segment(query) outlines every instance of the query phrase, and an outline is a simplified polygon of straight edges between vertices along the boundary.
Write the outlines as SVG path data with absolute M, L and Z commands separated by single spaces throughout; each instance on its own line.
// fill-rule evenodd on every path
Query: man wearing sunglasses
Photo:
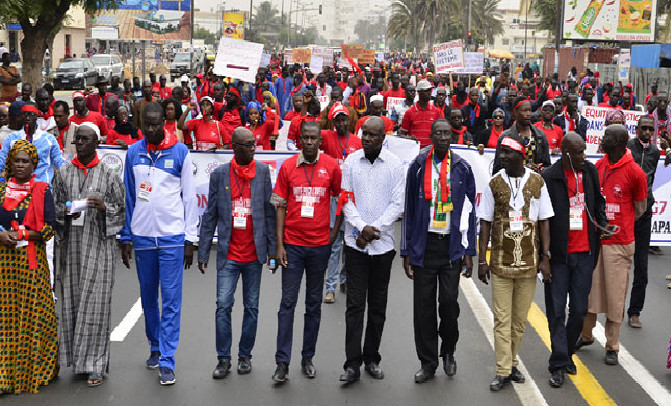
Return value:
M 244 311 L 241 336 L 239 344 L 237 372 L 245 375 L 251 372 L 251 359 L 256 335 L 262 264 L 274 257 L 276 248 L 275 229 L 275 210 L 270 201 L 272 189 L 268 164 L 254 160 L 256 142 L 250 130 L 239 127 L 232 132 L 233 159 L 215 170 L 210 177 L 208 206 L 202 217 L 198 267 L 203 274 L 207 269 L 214 232 L 218 227 L 217 266 L 216 347 L 218 363 L 213 373 L 213 379 L 224 379 L 231 369 L 231 348 L 232 340 L 231 315 L 236 287 L 241 275 L 243 283 L 243 299 Z

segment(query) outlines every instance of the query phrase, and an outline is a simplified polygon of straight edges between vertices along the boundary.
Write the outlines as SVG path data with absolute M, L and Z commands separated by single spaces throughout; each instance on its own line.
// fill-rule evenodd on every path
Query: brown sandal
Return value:
M 92 373 L 88 376 L 87 385 L 90 387 L 95 387 L 101 385 L 103 380 L 103 376 L 101 374 L 97 373 Z

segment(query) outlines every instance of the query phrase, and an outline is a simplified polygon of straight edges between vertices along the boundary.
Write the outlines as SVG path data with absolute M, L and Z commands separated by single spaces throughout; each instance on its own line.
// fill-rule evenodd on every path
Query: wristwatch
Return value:
M 550 251 L 547 251 L 541 254 L 541 259 L 543 259 L 548 258 L 546 259 L 551 260 L 552 255 Z

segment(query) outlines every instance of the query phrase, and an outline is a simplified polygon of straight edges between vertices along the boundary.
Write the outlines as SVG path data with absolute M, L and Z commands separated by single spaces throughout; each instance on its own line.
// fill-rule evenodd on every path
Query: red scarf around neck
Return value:
M 178 142 L 176 134 L 168 132 L 164 128 L 164 139 L 160 142 L 158 146 L 152 144 L 147 141 L 147 151 L 165 150 L 174 146 Z
M 465 126 L 461 126 L 463 127 L 459 130 L 455 129 L 457 128 L 452 127 L 452 131 L 459 136 L 458 139 L 457 144 L 463 145 L 464 143 L 463 136 L 467 128 Z
M 246 181 L 251 181 L 256 175 L 256 161 L 252 160 L 248 165 L 242 165 L 238 164 L 235 157 L 231 161 L 231 167 L 236 175 Z
M 567 112 L 567 108 L 565 107 L 563 108 L 564 116 L 569 124 L 569 129 L 568 127 L 567 132 L 570 131 L 575 131 L 576 125 L 575 126 L 575 121 L 574 119 L 569 116 L 571 115 Z
M 21 184 L 17 184 L 15 177 L 10 178 L 7 182 L 6 186 L 5 199 L 2 206 L 7 211 L 13 211 L 31 192 L 33 188 L 35 181 L 34 182 L 34 176 L 29 180 L 31 181 Z
M 449 202 L 450 191 L 447 185 L 447 174 L 451 152 L 448 150 L 444 158 L 441 162 L 439 176 L 441 197 L 440 198 L 441 202 L 445 203 Z M 426 200 L 431 201 L 433 200 L 432 191 L 433 190 L 432 183 L 432 168 L 434 156 L 434 148 L 432 145 L 425 162 L 424 183 L 424 196 Z
M 88 171 L 86 170 L 94 167 L 101 162 L 100 161 L 100 160 L 96 152 L 96 154 L 93 160 L 87 164 L 85 165 L 79 161 L 77 154 L 70 162 L 79 168 L 84 170 L 85 177 L 88 177 Z

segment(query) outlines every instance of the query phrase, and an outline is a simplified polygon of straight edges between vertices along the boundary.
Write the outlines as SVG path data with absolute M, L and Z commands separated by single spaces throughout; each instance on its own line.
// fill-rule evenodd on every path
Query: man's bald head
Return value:
M 234 158 L 237 164 L 242 165 L 248 165 L 254 159 L 255 149 L 256 147 L 254 135 L 250 130 L 243 127 L 237 127 L 232 133 L 232 148 L 234 152 Z
M 237 127 L 232 133 L 232 142 L 235 143 L 241 143 L 239 144 L 248 143 L 254 141 L 254 135 L 250 130 L 243 127 Z
M 610 163 L 616 163 L 624 155 L 629 137 L 628 129 L 623 124 L 613 124 L 606 127 L 602 141 L 602 146 L 603 150 L 608 156 Z
M 378 116 L 369 116 L 369 118 L 365 121 L 363 125 L 364 127 L 368 126 L 368 130 L 374 133 L 375 134 L 379 134 L 384 135 L 384 121 Z
M 573 148 L 584 146 L 585 142 L 580 135 L 573 131 L 566 134 L 562 139 L 561 146 L 562 151 L 566 151 L 568 149 L 575 149 Z

